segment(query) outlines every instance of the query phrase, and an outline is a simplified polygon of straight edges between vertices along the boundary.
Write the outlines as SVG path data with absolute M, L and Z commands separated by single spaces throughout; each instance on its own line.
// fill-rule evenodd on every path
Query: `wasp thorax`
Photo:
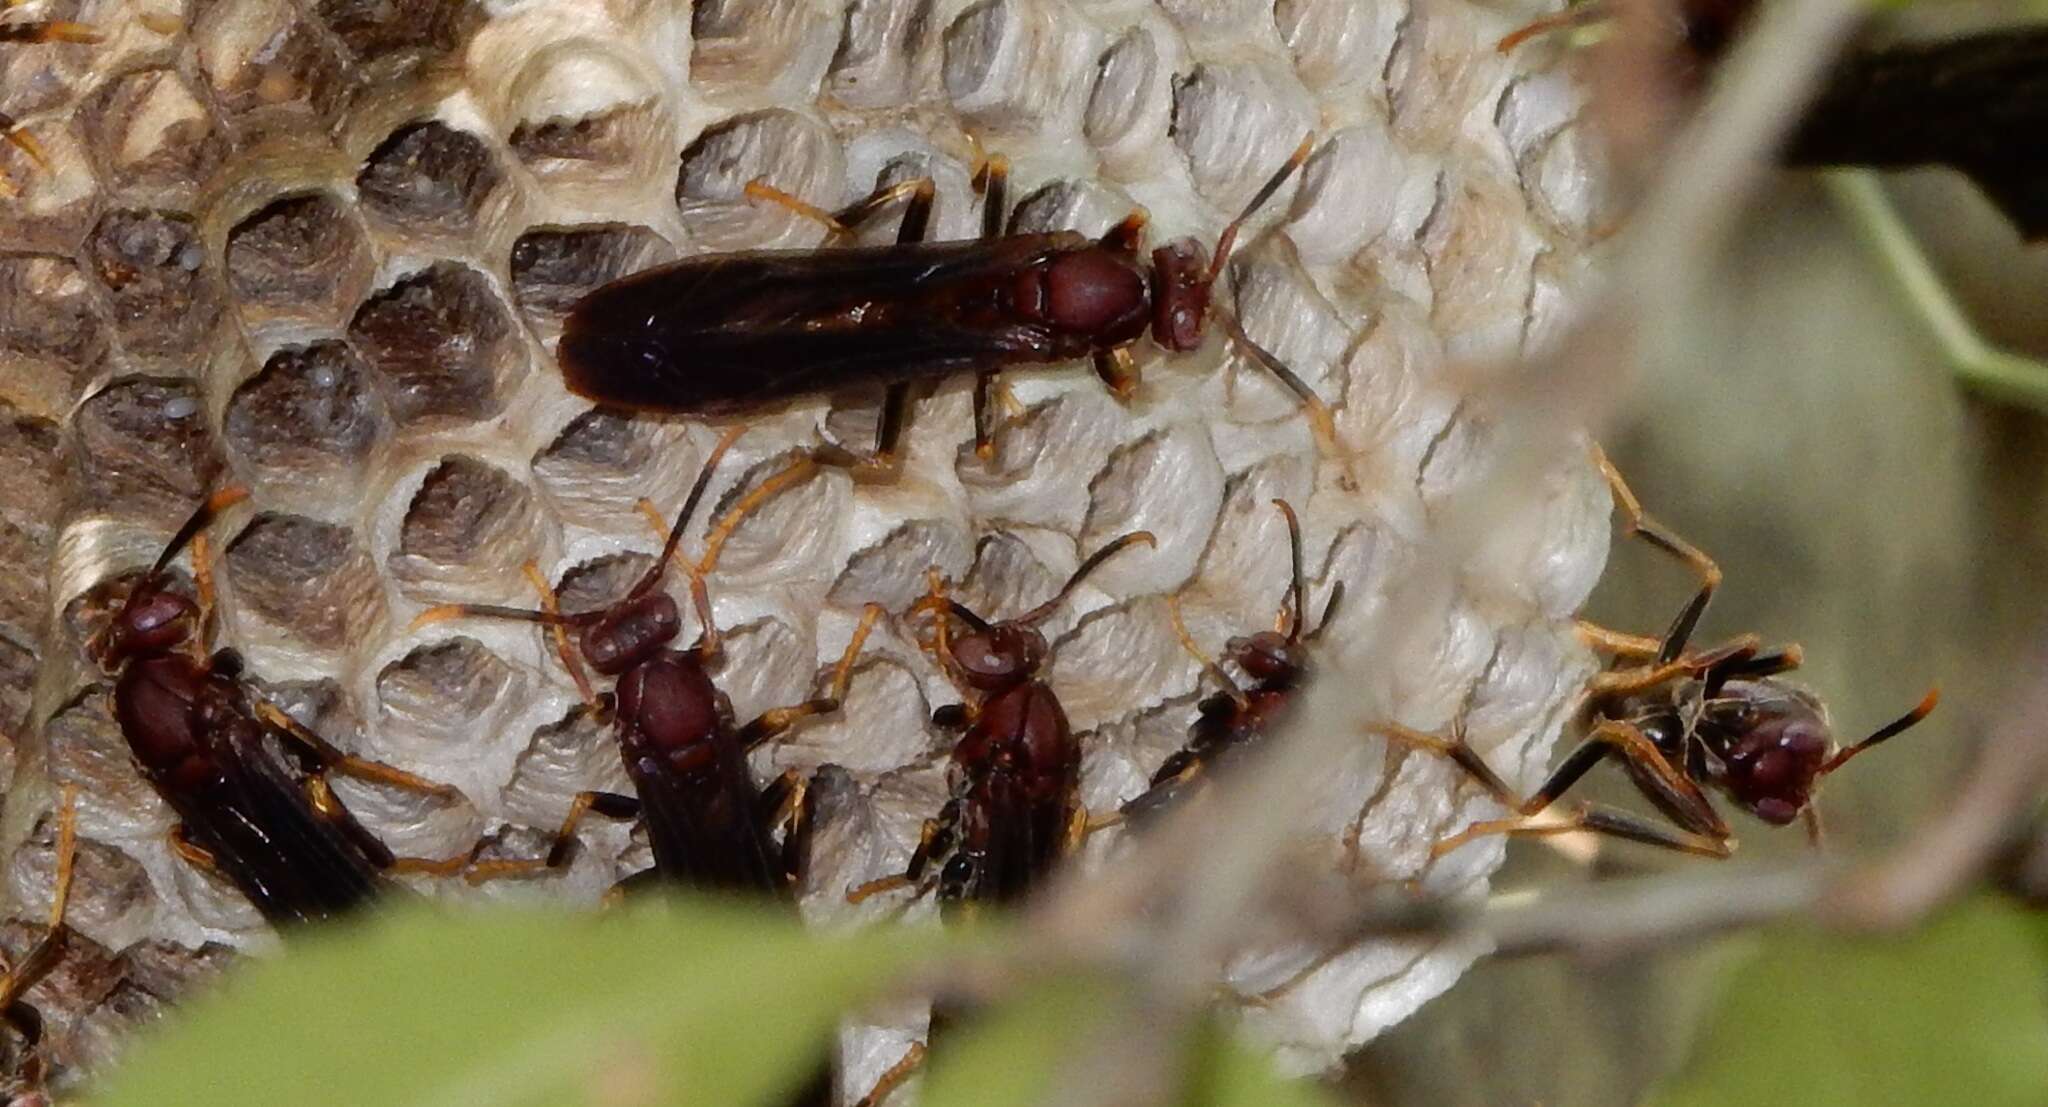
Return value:
M 581 634 L 581 648 L 591 667 L 603 675 L 614 676 L 621 674 L 654 656 L 681 632 L 681 617 L 674 599 L 666 593 L 658 591 L 628 599 L 608 611 L 601 619 L 585 628 Z
M 1194 239 L 1179 239 L 1156 248 L 1152 255 L 1153 266 L 1151 284 L 1153 315 L 1152 327 L 1155 341 L 1166 349 L 1183 352 L 1196 350 L 1202 343 L 1210 297 L 1207 251 Z
M 1049 649 L 1044 638 L 1036 629 L 1008 624 L 999 624 L 986 631 L 978 631 L 953 639 L 950 644 L 950 653 L 968 684 L 981 691 L 995 691 L 1028 678 L 1043 662 Z
M 1120 346 L 1139 337 L 1145 323 L 1146 293 L 1144 276 L 1129 260 L 1106 248 L 1093 247 L 1061 255 L 1045 270 L 1042 308 L 1044 321 L 1061 330 L 1088 335 L 1095 344 L 1106 347 Z

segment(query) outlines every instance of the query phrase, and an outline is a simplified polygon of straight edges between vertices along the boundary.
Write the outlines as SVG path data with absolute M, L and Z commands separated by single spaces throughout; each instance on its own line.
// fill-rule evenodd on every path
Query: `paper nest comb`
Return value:
M 550 353 L 566 306 L 604 280 L 689 253 L 817 242 L 817 226 L 740 195 L 754 176 L 827 208 L 920 173 L 938 181 L 935 239 L 977 233 L 970 136 L 1013 161 L 1017 228 L 1101 230 L 1143 205 L 1155 237 L 1214 234 L 1310 130 L 1315 154 L 1249 235 L 1229 282 L 1247 328 L 1333 404 L 1363 487 L 1343 491 L 1294 400 L 1219 337 L 1196 355 L 1141 354 L 1145 389 L 1121 407 L 1082 366 L 1017 374 L 992 461 L 974 457 L 965 379 L 917 406 L 900 484 L 860 487 L 833 471 L 777 499 L 739 530 L 711 584 L 730 652 L 718 675 L 741 717 L 807 696 L 869 600 L 903 612 L 935 565 L 992 618 L 1035 604 L 1091 549 L 1136 527 L 1160 542 L 1111 562 L 1055 622 L 1051 678 L 1087 748 L 1085 799 L 1099 812 L 1130 796 L 1186 733 L 1199 672 L 1174 639 L 1162 596 L 1177 592 L 1204 645 L 1269 624 L 1286 588 L 1285 531 L 1269 500 L 1287 498 L 1306 523 L 1312 611 L 1339 580 L 1349 592 L 1331 643 L 1371 633 L 1449 495 L 1489 463 L 1489 438 L 1462 406 L 1454 362 L 1511 357 L 1560 327 L 1582 277 L 1597 194 L 1568 82 L 1492 45 L 1526 16 L 1448 0 L 1302 0 L 741 2 L 353 0 L 56 1 L 34 14 L 96 23 L 102 46 L 0 46 L 0 106 L 37 134 L 51 165 L 0 155 L 21 196 L 0 204 L 0 457 L 7 458 L 0 707 L 26 721 L 7 757 L 8 952 L 30 941 L 49 902 L 56 784 L 77 786 L 82 847 L 67 961 L 34 991 L 60 1072 L 105 1065 L 127 1030 L 268 930 L 239 894 L 168 852 L 169 811 L 135 772 L 81 647 L 92 588 L 145 562 L 205 490 L 234 479 L 255 493 L 217 525 L 220 635 L 278 702 L 347 748 L 457 786 L 460 801 L 431 800 L 337 779 L 343 800 L 400 853 L 445 857 L 489 833 L 494 856 L 532 854 L 578 789 L 625 787 L 616 752 L 533 627 L 469 620 L 405 630 L 424 607 L 450 600 L 533 604 L 519 566 L 536 558 L 572 607 L 597 600 L 647 564 L 656 542 L 634 499 L 674 511 L 717 431 L 699 423 L 598 414 L 563 390 Z M 1396 663 L 1371 677 L 1395 716 L 1438 728 L 1465 704 L 1474 742 L 1525 782 L 1542 769 L 1570 694 L 1592 666 L 1569 627 L 1607 556 L 1607 495 L 1582 455 L 1571 453 L 1474 556 L 1440 572 Z M 942 796 L 946 743 L 927 716 L 954 696 L 902 623 L 884 623 L 855 674 L 846 709 L 764 752 L 758 770 L 828 766 L 805 909 L 830 917 L 852 884 L 896 870 Z M 1360 833 L 1365 872 L 1449 891 L 1483 889 L 1497 841 L 1425 868 L 1429 843 L 1489 808 L 1441 762 L 1364 740 L 1302 812 L 1305 834 Z M 1299 1069 L 1322 1068 L 1450 985 L 1477 950 L 1398 943 L 1361 946 L 1296 979 L 1246 1018 Z M 763 412 L 715 480 L 714 508 L 821 436 L 863 448 L 873 432 L 873 396 Z M 434 896 L 592 900 L 649 855 L 628 828 L 593 820 L 568 871 L 521 883 L 415 882 Z M 1314 950 L 1249 953 L 1230 972 L 1247 995 L 1296 977 Z M 900 1027 L 854 1049 L 856 1083 L 896 1057 Z

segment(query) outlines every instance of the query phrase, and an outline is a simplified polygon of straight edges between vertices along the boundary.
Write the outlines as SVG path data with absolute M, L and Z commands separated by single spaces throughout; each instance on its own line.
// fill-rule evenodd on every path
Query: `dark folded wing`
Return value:
M 339 830 L 315 815 L 299 782 L 269 751 L 241 745 L 243 756 L 222 758 L 224 785 L 215 802 L 202 811 L 187 811 L 184 818 L 195 840 L 215 853 L 220 866 L 272 924 L 318 921 L 350 911 L 376 897 L 382 884 L 377 870 L 350 845 Z
M 1080 244 L 1078 235 L 1056 234 L 978 241 L 826 250 L 749 252 L 692 258 L 625 278 L 592 292 L 569 314 L 557 353 L 569 389 L 603 403 L 641 410 L 720 413 L 853 385 L 939 377 L 985 365 L 1051 358 L 1051 336 L 1043 328 L 1013 325 L 971 326 L 945 310 L 960 289 L 990 287 L 1050 254 Z
M 758 808 L 759 796 L 742 756 L 734 750 L 719 772 L 685 777 L 636 775 L 635 782 L 660 879 L 699 891 L 771 896 L 788 894 L 778 852 L 762 827 Z

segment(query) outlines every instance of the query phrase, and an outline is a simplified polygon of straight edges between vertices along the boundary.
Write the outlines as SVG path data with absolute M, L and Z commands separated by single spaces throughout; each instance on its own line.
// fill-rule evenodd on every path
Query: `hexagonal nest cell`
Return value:
M 0 99 L 54 153 L 49 171 L 12 161 L 22 197 L 0 201 L 0 370 L 21 383 L 0 431 L 0 733 L 26 713 L 21 750 L 6 746 L 8 880 L 47 896 L 53 782 L 79 786 L 84 847 L 65 967 L 27 995 L 45 1014 L 60 1088 L 105 1065 L 131 1031 L 267 931 L 230 885 L 199 876 L 161 844 L 171 816 L 132 765 L 84 642 L 109 615 L 104 591 L 145 565 L 202 496 L 233 482 L 253 490 L 210 527 L 220 645 L 243 653 L 249 685 L 341 743 L 459 790 L 431 803 L 347 784 L 378 832 L 430 855 L 538 847 L 582 787 L 624 787 L 610 731 L 592 722 L 549 640 L 531 625 L 474 617 L 411 625 L 438 603 L 537 604 L 528 563 L 576 610 L 613 596 L 650 564 L 660 539 L 639 501 L 670 517 L 729 421 L 632 415 L 569 395 L 551 355 L 563 315 L 590 288 L 649 266 L 726 250 L 819 246 L 818 222 L 745 193 L 756 178 L 828 211 L 919 173 L 937 182 L 934 238 L 978 233 L 977 156 L 1009 158 L 1012 229 L 1103 231 L 1142 206 L 1148 242 L 1215 235 L 1313 127 L 1310 165 L 1247 228 L 1218 298 L 1331 405 L 1347 462 L 1328 455 L 1292 396 L 1221 338 L 1186 356 L 1137 346 L 1143 387 L 1119 403 L 1082 363 L 1006 373 L 989 457 L 974 450 L 969 378 L 934 383 L 913 407 L 900 479 L 874 485 L 828 469 L 792 483 L 733 533 L 706 584 L 726 648 L 713 674 L 741 717 L 812 697 L 868 601 L 888 606 L 837 716 L 811 721 L 756 756 L 758 771 L 816 770 L 823 815 L 802 899 L 811 917 L 843 917 L 848 887 L 902 868 L 925 818 L 944 803 L 947 739 L 927 715 L 959 698 L 906 614 L 939 570 L 960 600 L 993 619 L 1037 606 L 1110 537 L 1144 526 L 1160 540 L 1105 564 L 1047 623 L 1051 682 L 1083 734 L 1082 801 L 1104 812 L 1133 796 L 1182 740 L 1207 684 L 1175 636 L 1167 596 L 1205 652 L 1270 623 L 1287 590 L 1286 544 L 1272 498 L 1301 514 L 1311 610 L 1346 589 L 1319 662 L 1352 665 L 1343 643 L 1388 642 L 1358 692 L 1406 723 L 1434 729 L 1474 702 L 1472 741 L 1517 782 L 1540 772 L 1572 685 L 1591 665 L 1569 624 L 1605 559 L 1604 491 L 1576 449 L 1542 478 L 1540 502 L 1468 558 L 1430 557 L 1447 504 L 1500 458 L 1452 360 L 1513 355 L 1567 310 L 1598 209 L 1590 173 L 1556 171 L 1577 127 L 1574 94 L 1492 48 L 1514 17 L 1464 0 L 1099 5 L 1057 0 L 862 0 L 834 19 L 803 3 L 675 5 L 575 0 L 217 0 L 179 26 L 89 4 L 110 35 L 101 47 L 7 46 Z M 1250 1026 L 1302 1069 L 1322 1067 L 1448 985 L 1474 954 L 1461 946 L 1367 944 L 1348 950 L 1254 949 L 1229 970 Z M 1356 837 L 1360 872 L 1449 894 L 1483 887 L 1498 846 L 1431 859 L 1428 844 L 1487 809 L 1447 766 L 1366 741 L 1299 804 L 1300 832 L 1334 855 Z M 819 441 L 872 442 L 874 396 L 858 391 L 764 407 L 719 467 L 678 558 L 695 565 L 717 515 Z M 581 837 L 573 866 L 532 891 L 588 903 L 649 859 L 644 839 L 618 826 Z M 892 1025 L 842 1078 L 856 1088 L 918 1031 Z M 413 880 L 436 898 L 490 897 L 457 877 Z M 19 899 L 0 946 L 17 954 L 37 915 Z M 663 582 L 698 629 L 681 562 Z M 893 208 L 859 230 L 863 242 L 894 239 Z

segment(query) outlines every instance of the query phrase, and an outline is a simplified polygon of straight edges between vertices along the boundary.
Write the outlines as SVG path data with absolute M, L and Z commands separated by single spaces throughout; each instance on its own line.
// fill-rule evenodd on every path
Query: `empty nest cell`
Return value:
M 503 471 L 469 456 L 456 455 L 443 458 L 426 476 L 406 511 L 391 569 L 402 580 L 446 575 L 451 580 L 473 579 L 467 572 L 434 573 L 434 570 L 515 569 L 534 553 L 536 508 L 528 487 Z
M 509 689 L 515 677 L 510 667 L 480 643 L 468 637 L 457 637 L 417 648 L 385 667 L 375 678 L 380 707 L 392 725 L 429 743 L 460 744 L 471 738 L 474 725 Z
M 265 512 L 254 519 L 227 547 L 225 561 L 239 600 L 315 648 L 341 650 L 360 638 L 382 611 L 381 583 L 370 560 L 356 544 L 350 528 L 291 514 Z
M 402 279 L 365 302 L 349 326 L 350 338 L 370 363 L 394 419 L 401 427 L 431 420 L 478 420 L 497 415 L 512 384 L 505 369 L 516 360 L 523 369 L 509 312 L 481 273 L 455 262 L 440 262 Z
M 219 169 L 229 151 L 229 143 L 215 126 L 201 94 L 173 69 L 143 69 L 108 80 L 81 105 L 78 116 L 85 126 L 88 150 L 102 180 L 120 191 L 149 191 L 196 197 Z
M 199 61 L 213 89 L 214 99 L 244 139 L 258 133 L 292 130 L 323 134 L 332 123 L 348 92 L 346 64 L 329 40 L 287 0 L 228 0 L 213 5 L 196 19 L 192 31 Z
M 335 196 L 321 192 L 276 199 L 235 226 L 229 234 L 226 265 L 229 287 L 245 318 L 252 322 L 272 314 L 307 320 L 328 318 L 359 300 L 371 277 L 374 263 L 365 234 Z
M 315 16 L 342 42 L 358 63 L 383 62 L 402 57 L 433 57 L 447 54 L 458 48 L 484 17 L 482 6 L 467 0 L 318 0 L 313 6 Z

